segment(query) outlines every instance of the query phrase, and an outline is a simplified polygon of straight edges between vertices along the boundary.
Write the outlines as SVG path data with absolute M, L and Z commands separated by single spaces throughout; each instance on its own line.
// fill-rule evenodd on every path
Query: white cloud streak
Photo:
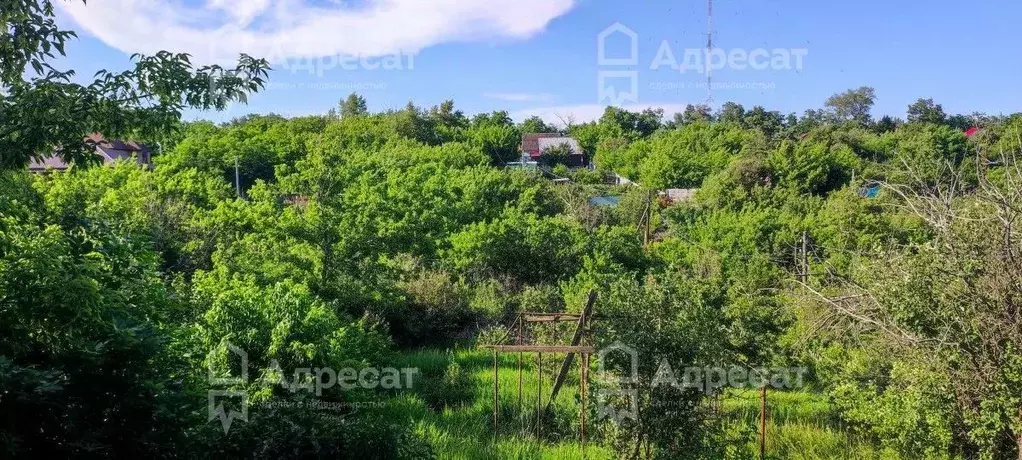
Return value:
M 335 1 L 314 5 L 302 0 L 203 0 L 205 4 L 188 6 L 179 1 L 139 0 L 103 0 L 84 3 L 80 1 L 56 2 L 81 28 L 110 46 L 124 52 L 151 54 L 159 50 L 192 53 L 200 62 L 229 61 L 242 52 L 276 61 L 295 58 L 316 58 L 341 55 L 362 56 L 380 56 L 416 52 L 436 44 L 499 39 L 526 39 L 540 32 L 554 19 L 569 12 L 578 0 L 368 0 L 357 6 Z

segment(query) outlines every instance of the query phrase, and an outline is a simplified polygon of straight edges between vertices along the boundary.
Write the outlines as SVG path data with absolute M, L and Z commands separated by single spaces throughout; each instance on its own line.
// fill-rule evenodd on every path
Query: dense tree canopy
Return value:
M 187 55 L 136 56 L 133 71 L 99 74 L 93 84 L 79 85 L 49 65 L 73 35 L 55 28 L 51 1 L 0 0 L 6 30 L 0 37 L 0 447 L 4 457 L 121 457 L 166 456 L 402 458 L 459 457 L 439 450 L 453 436 L 426 419 L 444 416 L 457 430 L 489 429 L 491 368 L 475 374 L 458 366 L 488 357 L 464 349 L 509 340 L 509 320 L 524 312 L 577 312 L 590 290 L 599 294 L 596 347 L 625 343 L 643 358 L 635 373 L 637 420 L 608 420 L 589 402 L 591 447 L 615 457 L 690 458 L 742 458 L 754 431 L 726 423 L 732 388 L 695 388 L 670 384 L 668 364 L 749 368 L 802 366 L 808 370 L 802 393 L 822 398 L 827 424 L 842 426 L 884 458 L 1009 458 L 1022 449 L 1022 361 L 1018 216 L 1022 181 L 1013 163 L 1022 151 L 1022 116 L 948 115 L 929 98 L 910 106 L 907 124 L 889 116 L 873 122 L 874 90 L 868 86 L 838 94 L 800 116 L 727 102 L 717 110 L 694 105 L 666 120 L 663 110 L 608 107 L 598 120 L 563 127 L 595 160 L 592 170 L 558 168 L 570 181 L 551 181 L 541 172 L 503 166 L 519 158 L 522 134 L 558 131 L 535 116 L 517 125 L 506 110 L 467 115 L 450 101 L 374 114 L 361 94 L 350 94 L 331 115 L 295 117 L 252 115 L 221 124 L 179 121 L 184 107 L 218 108 L 262 87 L 267 63 L 242 55 L 237 68 L 193 67 Z M 110 136 L 167 136 L 151 171 L 127 160 L 89 169 L 84 135 L 98 130 Z M 323 369 L 405 367 L 411 356 L 428 384 L 410 388 L 320 386 Z M 535 439 L 505 427 L 515 446 L 574 438 L 580 399 L 569 410 L 524 413 L 498 400 L 498 416 L 537 420 L 548 432 Z M 209 410 L 212 389 L 246 395 L 250 415 L 225 431 Z M 55 153 L 75 163 L 67 172 L 29 175 L 28 161 Z M 621 378 L 623 362 L 609 358 L 592 366 Z M 249 380 L 224 380 L 241 367 L 236 350 L 246 353 Z M 597 390 L 616 389 L 617 378 L 594 383 Z M 613 185 L 613 174 L 631 179 L 634 185 Z M 491 443 L 465 433 L 463 444 Z M 964 125 L 984 128 L 966 138 Z

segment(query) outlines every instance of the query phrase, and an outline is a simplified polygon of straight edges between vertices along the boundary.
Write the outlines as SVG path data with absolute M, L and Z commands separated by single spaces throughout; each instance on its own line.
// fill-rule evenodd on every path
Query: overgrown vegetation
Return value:
M 728 103 L 716 111 L 697 105 L 665 122 L 662 111 L 629 112 L 611 106 L 598 121 L 565 127 L 595 159 L 595 171 L 571 171 L 574 183 L 556 185 L 536 173 L 501 168 L 516 157 L 522 133 L 554 130 L 535 117 L 516 125 L 504 111 L 467 117 L 451 103 L 372 114 L 362 96 L 351 94 L 332 114 L 294 118 L 255 114 L 223 124 L 178 121 L 182 107 L 217 107 L 261 88 L 266 63 L 243 56 L 237 70 L 191 69 L 187 56 L 140 57 L 136 71 L 81 88 L 45 64 L 69 36 L 53 27 L 50 2 L 1 1 L 0 17 L 28 32 L 29 40 L 0 40 L 0 351 L 0 449 L 5 457 L 104 457 L 583 458 L 578 411 L 588 414 L 586 458 L 751 458 L 757 455 L 758 392 L 747 388 L 705 390 L 663 384 L 663 366 L 805 367 L 804 387 L 771 394 L 766 444 L 771 458 L 1022 458 L 1022 335 L 1020 242 L 1022 116 L 948 115 L 930 99 L 911 105 L 907 121 L 869 115 L 876 94 L 868 86 L 833 96 L 823 109 L 790 115 Z M 523 374 L 524 408 L 518 403 L 518 356 L 499 357 L 498 429 L 492 426 L 493 357 L 474 345 L 499 341 L 520 311 L 578 312 L 589 290 L 597 291 L 596 347 L 625 344 L 637 351 L 637 420 L 601 418 L 597 397 L 628 364 L 609 358 L 592 366 L 594 396 L 581 406 L 577 368 L 549 412 L 537 415 L 532 395 L 549 391 L 559 354 Z M 90 167 L 84 135 L 95 130 L 162 140 L 152 171 L 128 162 Z M 418 369 L 410 389 L 368 385 L 315 387 L 323 369 Z M 210 411 L 210 390 L 247 395 L 248 416 L 225 429 Z M 56 152 L 76 164 L 67 172 L 29 176 L 27 161 Z M 699 188 L 693 200 L 670 204 L 655 193 L 667 188 Z M 620 196 L 616 207 L 594 207 L 588 199 L 607 194 Z M 239 349 L 247 356 L 247 380 L 220 380 L 240 373 Z M 642 185 L 606 186 L 613 172 Z M 88 116 L 78 118 L 65 103 L 77 96 Z M 559 331 L 548 330 L 534 337 L 553 344 Z M 130 96 L 155 91 L 154 100 Z

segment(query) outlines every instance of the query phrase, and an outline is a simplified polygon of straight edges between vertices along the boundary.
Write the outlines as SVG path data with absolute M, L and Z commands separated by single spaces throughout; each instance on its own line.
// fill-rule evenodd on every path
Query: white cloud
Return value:
M 180 1 L 143 0 L 104 0 L 85 3 L 80 1 L 56 2 L 83 29 L 109 45 L 124 52 L 151 54 L 159 50 L 191 53 L 200 61 L 235 59 L 240 52 L 277 61 L 290 58 L 316 58 L 341 55 L 380 56 L 401 53 L 414 53 L 429 46 L 444 43 L 493 39 L 524 39 L 542 31 L 550 21 L 570 11 L 578 0 L 364 0 L 363 4 L 353 6 L 348 2 L 322 2 L 316 6 L 305 0 L 205 0 L 203 5 L 186 6 Z
M 493 92 L 487 92 L 482 95 L 487 98 L 496 99 L 509 102 L 548 102 L 554 100 L 555 96 L 548 93 L 515 93 Z
M 597 120 L 602 116 L 607 106 L 602 104 L 584 104 L 580 105 L 534 108 L 517 111 L 510 113 L 511 118 L 518 122 L 533 116 L 538 116 L 547 123 L 562 127 L 566 122 L 581 123 Z M 674 113 L 683 112 L 687 104 L 671 103 L 652 104 L 627 104 L 620 107 L 626 110 L 636 112 L 651 108 L 663 108 L 665 119 L 670 119 Z

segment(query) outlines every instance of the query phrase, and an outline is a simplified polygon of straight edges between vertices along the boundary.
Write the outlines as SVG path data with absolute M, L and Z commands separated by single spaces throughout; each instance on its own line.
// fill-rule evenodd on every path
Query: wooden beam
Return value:
M 595 348 L 592 346 L 556 346 L 534 345 L 485 345 L 480 348 L 488 348 L 500 352 L 512 352 L 567 353 L 595 353 Z
M 525 322 L 532 323 L 555 322 L 577 321 L 579 315 L 565 314 L 564 315 L 548 316 L 539 316 L 527 315 L 523 316 Z
M 571 343 L 572 346 L 577 346 L 581 343 L 587 320 L 591 314 L 597 295 L 595 291 L 591 290 L 588 295 L 587 301 L 581 315 L 579 316 L 578 321 Z M 569 352 L 563 362 L 559 373 L 554 383 L 552 394 L 547 406 L 547 411 L 553 403 L 572 365 L 574 354 Z
M 520 317 L 526 322 L 531 323 L 548 322 L 571 321 L 576 321 L 580 315 L 573 313 L 557 312 L 553 313 L 541 312 L 523 312 Z

